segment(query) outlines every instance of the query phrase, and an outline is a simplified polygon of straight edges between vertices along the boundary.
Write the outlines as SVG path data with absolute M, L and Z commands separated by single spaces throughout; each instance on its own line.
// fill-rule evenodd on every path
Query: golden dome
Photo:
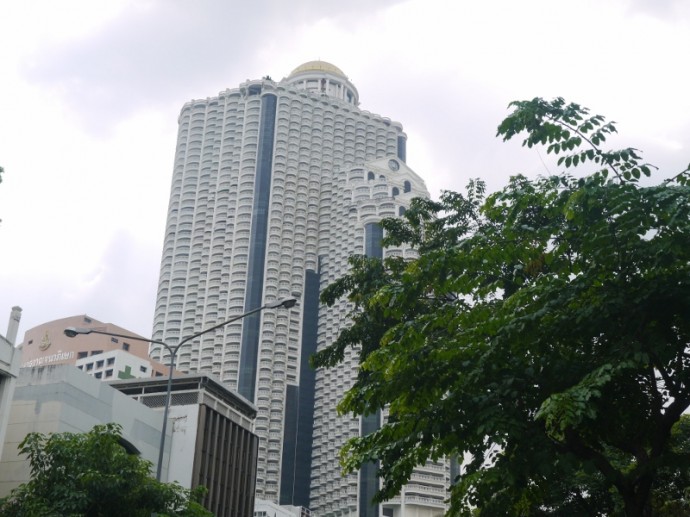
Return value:
M 324 61 L 317 60 L 305 63 L 299 66 L 292 71 L 289 77 L 295 76 L 295 75 L 307 72 L 328 72 L 333 74 L 338 75 L 346 79 L 348 78 L 339 68 L 334 65 Z

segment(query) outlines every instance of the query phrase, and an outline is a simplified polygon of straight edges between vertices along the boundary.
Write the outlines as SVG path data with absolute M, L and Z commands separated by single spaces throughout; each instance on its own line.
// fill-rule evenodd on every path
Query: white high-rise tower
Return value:
M 308 365 L 309 354 L 333 341 L 345 324 L 346 304 L 328 309 L 319 305 L 319 294 L 324 287 L 347 271 L 347 258 L 352 254 L 410 253 L 407 249 L 382 250 L 379 219 L 401 214 L 414 196 L 428 196 L 424 182 L 404 164 L 406 136 L 400 124 L 358 108 L 358 91 L 341 70 L 326 61 L 304 63 L 279 83 L 267 78 L 245 82 L 216 96 L 184 104 L 180 115 L 178 138 L 152 337 L 173 344 L 182 338 L 272 300 L 299 294 L 301 302 L 293 309 L 261 312 L 183 346 L 178 355 L 178 370 L 210 373 L 254 403 L 258 409 L 255 430 L 260 439 L 256 497 L 286 504 L 309 507 L 323 517 L 330 515 L 379 515 L 379 510 L 366 503 L 377 481 L 371 468 L 348 478 L 341 477 L 336 451 L 348 437 L 377 427 L 379 419 L 355 420 L 336 416 L 335 404 L 351 384 L 358 360 L 353 354 L 342 368 L 315 373 Z M 420 494 L 418 504 L 431 497 L 428 516 L 443 508 L 447 479 L 439 473 L 438 484 L 430 483 L 437 492 Z M 151 356 L 165 362 L 167 351 L 153 346 Z M 388 515 L 395 505 L 382 510 Z

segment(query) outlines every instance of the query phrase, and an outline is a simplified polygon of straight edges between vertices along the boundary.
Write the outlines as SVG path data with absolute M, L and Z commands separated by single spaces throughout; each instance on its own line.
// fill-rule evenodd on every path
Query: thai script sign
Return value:
M 36 358 L 26 362 L 21 367 L 28 368 L 46 365 L 52 363 L 60 361 L 65 361 L 73 359 L 75 355 L 75 351 L 64 352 L 59 350 L 57 353 Z

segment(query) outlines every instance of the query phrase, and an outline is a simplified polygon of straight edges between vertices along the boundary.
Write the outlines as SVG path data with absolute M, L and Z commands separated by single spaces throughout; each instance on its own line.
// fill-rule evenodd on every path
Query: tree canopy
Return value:
M 484 182 L 471 180 L 466 193 L 444 192 L 439 202 L 417 198 L 401 219 L 383 220 L 384 244 L 415 247 L 418 259 L 352 257 L 350 273 L 326 288 L 321 299 L 329 305 L 345 295 L 351 303 L 351 324 L 334 343 L 311 358 L 314 366 L 336 367 L 348 347 L 359 349 L 361 362 L 355 383 L 338 407 L 341 412 L 365 415 L 387 407 L 389 417 L 377 432 L 348 441 L 340 456 L 346 471 L 354 471 L 370 460 L 378 462 L 382 485 L 376 497 L 380 502 L 396 495 L 416 466 L 431 458 L 458 457 L 464 469 L 452 489 L 450 515 L 680 515 L 688 511 L 686 492 L 690 458 L 684 451 L 690 435 L 680 417 L 690 404 L 690 168 L 656 184 L 651 177 L 654 170 L 635 148 L 607 150 L 603 147 L 616 125 L 576 104 L 538 99 L 511 103 L 512 112 L 500 125 L 497 134 L 507 140 L 522 134 L 524 147 L 545 146 L 565 172 L 535 179 L 515 175 L 501 191 L 486 196 Z
M 161 483 L 151 477 L 151 463 L 133 454 L 128 453 L 121 443 L 121 428 L 118 424 L 96 425 L 89 433 L 63 433 L 47 435 L 31 432 L 20 445 L 20 451 L 29 457 L 31 469 L 31 479 L 13 491 L 7 498 L 0 500 L 0 516 L 15 517 L 51 517 L 74 516 L 107 517 L 133 516 L 148 517 L 153 513 L 163 516 L 176 517 L 212 517 L 211 513 L 205 510 L 198 501 L 204 494 L 203 489 L 190 491 L 175 483 Z

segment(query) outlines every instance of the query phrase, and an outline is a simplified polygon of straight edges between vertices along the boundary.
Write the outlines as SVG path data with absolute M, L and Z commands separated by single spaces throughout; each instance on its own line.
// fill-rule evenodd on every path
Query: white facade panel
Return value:
M 199 414 L 199 404 L 189 405 L 170 406 L 169 419 L 172 425 L 172 433 L 170 451 L 170 460 L 167 479 L 170 482 L 174 481 L 187 488 L 192 488 L 194 459 L 196 448 Z

